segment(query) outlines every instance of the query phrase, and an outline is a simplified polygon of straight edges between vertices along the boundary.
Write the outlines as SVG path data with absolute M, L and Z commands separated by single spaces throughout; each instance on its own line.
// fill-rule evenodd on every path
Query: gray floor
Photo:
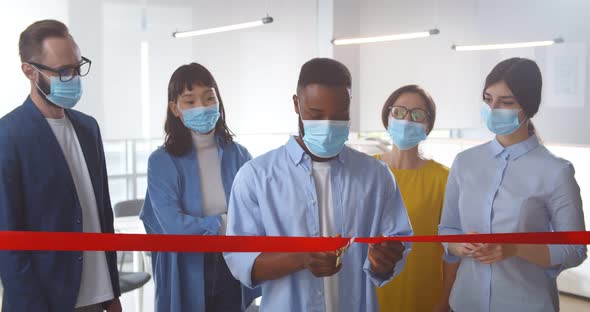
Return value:
M 143 312 L 149 312 L 154 311 L 154 285 L 151 279 L 143 288 Z M 133 291 L 122 295 L 121 300 L 122 306 L 124 312 L 135 312 L 135 291 Z M 123 267 L 123 270 L 132 270 L 132 262 L 126 262 Z M 252 305 L 246 312 L 259 312 L 258 306 Z M 131 257 L 127 257 L 127 259 L 131 260 Z
M 573 312 L 590 311 L 590 298 L 582 298 L 565 294 L 560 294 L 560 312 Z
M 565 294 L 560 294 L 560 312 L 571 312 L 590 311 L 590 298 L 582 298 Z M 143 296 L 143 312 L 154 311 L 154 292 L 153 281 L 149 281 L 143 288 L 144 295 Z M 131 292 L 122 295 L 121 300 L 123 311 L 128 312 L 135 312 L 135 292 Z M 124 270 L 131 270 L 132 266 L 130 262 L 124 264 Z M 254 306 L 247 310 L 250 312 L 257 312 L 258 308 Z M 1 307 L 2 289 L 0 284 L 0 309 Z
M 582 298 L 565 294 L 560 294 L 560 312 L 573 312 L 590 311 L 590 299 L 586 298 Z M 147 312 L 149 311 L 153 311 L 153 283 L 151 280 L 144 288 L 144 307 L 143 311 Z M 124 294 L 121 299 L 123 307 L 123 311 L 135 311 L 135 306 L 133 294 Z M 253 306 L 246 312 L 257 312 L 259 307 Z
M 560 294 L 560 312 L 573 312 L 590 311 L 590 299 L 586 298 L 582 298 L 565 294 Z M 147 312 L 149 311 L 153 311 L 153 282 L 151 281 L 144 286 L 144 307 L 143 311 Z M 133 293 L 125 294 L 121 297 L 123 307 L 123 311 L 134 311 L 135 306 Z M 252 307 L 247 312 L 258 312 L 258 307 Z
M 143 310 L 142 312 L 154 311 L 154 287 L 153 281 L 149 281 L 144 287 L 144 291 Z M 128 312 L 135 312 L 135 292 L 125 293 L 121 298 L 121 300 L 123 311 Z M 258 307 L 253 305 L 246 312 L 257 312 L 259 311 Z

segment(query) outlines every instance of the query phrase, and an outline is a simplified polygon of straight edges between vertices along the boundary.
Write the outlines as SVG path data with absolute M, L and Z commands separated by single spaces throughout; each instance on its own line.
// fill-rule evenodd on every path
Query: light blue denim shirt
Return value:
M 218 235 L 221 224 L 221 215 L 203 216 L 201 183 L 207 183 L 207 177 L 201 177 L 199 171 L 199 161 L 195 146 L 189 152 L 180 156 L 174 156 L 161 146 L 149 156 L 147 176 L 148 185 L 144 205 L 140 215 L 148 234 L 205 235 Z M 205 290 L 204 253 L 152 252 L 153 279 L 155 283 L 155 312 L 205 311 Z M 236 142 L 224 143 L 220 136 L 216 137 L 223 189 L 228 201 L 233 180 L 240 167 L 252 158 L 249 152 Z M 243 301 L 243 311 L 250 301 L 260 294 L 260 290 L 242 287 Z
M 575 180 L 573 166 L 568 162 L 551 154 L 538 140 L 533 133 L 527 140 L 505 148 L 495 139 L 485 144 L 466 150 L 457 156 L 452 167 L 448 180 L 439 234 L 461 234 L 470 232 L 489 233 L 570 231 L 585 231 L 580 190 Z M 450 304 L 454 311 L 462 312 L 467 311 L 558 311 L 559 305 L 556 277 L 561 271 L 581 264 L 586 259 L 586 245 L 549 245 L 551 262 L 557 268 L 547 269 L 514 256 L 490 265 L 482 264 L 469 257 L 462 258 L 450 298 Z M 460 260 L 445 249 L 445 261 L 454 262 Z
M 305 236 L 316 237 L 320 235 L 319 215 L 316 191 L 312 174 L 312 161 L 292 136 L 287 144 L 245 164 L 236 176 L 230 198 L 228 217 L 227 235 L 288 236 Z M 390 171 L 384 164 L 369 156 L 345 147 L 339 155 L 330 161 L 334 214 L 334 228 L 345 237 L 389 236 L 412 235 L 413 233 L 401 195 Z M 382 286 L 402 270 L 411 245 L 407 244 L 402 260 L 396 263 L 393 276 L 379 276 L 371 271 L 367 258 L 368 245 L 354 243 L 342 258 L 343 267 L 339 273 L 339 311 L 378 311 L 375 285 Z M 302 270 L 282 278 L 262 283 L 262 300 L 261 311 L 325 311 L 323 288 L 323 279 L 314 277 L 308 270 Z M 260 253 L 225 253 L 225 259 L 234 276 L 247 286 L 254 287 L 251 277 L 253 263 Z

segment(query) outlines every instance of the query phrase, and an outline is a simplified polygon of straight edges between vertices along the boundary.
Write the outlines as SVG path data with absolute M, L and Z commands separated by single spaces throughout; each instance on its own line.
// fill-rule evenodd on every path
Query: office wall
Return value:
M 265 1 L 261 0 L 251 1 L 229 0 L 224 2 L 196 1 L 193 10 L 193 25 L 198 29 L 251 21 L 262 18 L 268 12 L 275 19 L 274 23 L 260 27 L 188 39 L 193 43 L 193 58 L 210 69 L 219 84 L 220 92 L 226 106 L 228 124 L 233 131 L 239 134 L 274 133 L 294 132 L 297 128 L 297 117 L 294 111 L 291 98 L 295 91 L 300 68 L 303 63 L 318 54 L 317 34 L 318 24 L 316 0 L 291 1 L 285 0 Z
M 68 18 L 68 1 L 64 0 L 21 0 L 18 4 L 3 2 L 0 6 L 0 19 L 2 26 L 0 29 L 0 36 L 4 42 L 1 50 L 0 48 L 0 67 L 2 70 L 0 77 L 0 84 L 3 94 L 0 103 L 0 117 L 4 115 L 23 103 L 30 90 L 29 80 L 24 75 L 21 70 L 21 64 L 18 51 L 18 42 L 20 34 L 28 25 L 37 20 L 51 18 L 58 19 L 67 22 Z
M 480 1 L 478 6 L 479 26 L 481 36 L 492 41 L 506 40 L 511 41 L 518 41 L 528 38 L 535 40 L 547 38 L 563 37 L 565 43 L 545 48 L 526 49 L 504 53 L 481 53 L 482 77 L 499 61 L 507 57 L 522 55 L 535 59 L 542 70 L 544 85 L 543 99 L 539 115 L 533 119 L 543 139 L 550 142 L 590 144 L 590 125 L 587 121 L 590 116 L 590 63 L 588 55 L 590 51 L 590 2 L 579 0 L 551 1 L 512 1 L 503 0 L 492 2 Z
M 361 110 L 365 102 L 360 91 L 361 89 L 361 83 L 360 52 L 361 48 L 357 45 L 351 45 L 347 46 L 333 46 L 333 57 L 347 66 L 350 71 L 352 78 L 352 94 L 350 114 L 351 114 L 351 132 L 359 132 L 361 129 Z M 334 21 L 333 38 L 329 39 L 347 37 L 355 37 L 360 36 L 361 19 L 359 14 L 362 1 L 352 0 L 335 0 L 333 9 L 334 15 Z
M 590 114 L 589 74 L 588 47 L 590 40 L 590 24 L 588 20 L 590 2 L 578 0 L 560 1 L 480 1 L 460 0 L 438 1 L 431 0 L 397 1 L 368 0 L 359 3 L 360 36 L 367 36 L 422 31 L 437 27 L 441 31 L 440 35 L 427 38 L 383 43 L 366 44 L 359 47 L 360 87 L 356 92 L 360 94 L 360 130 L 365 131 L 383 130 L 378 120 L 380 110 L 388 95 L 399 86 L 410 83 L 418 83 L 430 91 L 439 107 L 436 128 L 462 129 L 467 136 L 480 138 L 488 135 L 481 127 L 479 112 L 481 105 L 481 90 L 486 75 L 496 63 L 508 57 L 517 56 L 529 57 L 537 61 L 544 75 L 544 91 L 541 112 L 533 119 L 544 139 L 554 142 L 590 144 L 589 127 L 585 120 Z M 452 44 L 468 44 L 531 41 L 551 39 L 560 36 L 564 38 L 565 44 L 547 47 L 485 52 L 456 52 L 450 49 Z M 349 5 L 336 1 L 335 7 Z
M 436 128 L 459 128 L 475 126 L 476 122 L 471 117 L 476 111 L 478 82 L 477 82 L 479 62 L 476 54 L 458 54 L 450 49 L 454 40 L 469 42 L 478 41 L 479 36 L 476 28 L 475 1 L 445 1 L 439 5 L 434 1 L 422 0 L 409 2 L 397 1 L 382 1 L 371 0 L 362 2 L 360 10 L 360 36 L 369 36 L 426 31 L 433 28 L 440 28 L 441 34 L 426 38 L 360 45 L 360 65 L 361 131 L 383 131 L 380 119 L 381 108 L 387 97 L 397 88 L 403 85 L 416 83 L 421 85 L 431 93 L 439 107 Z
M 154 2 L 141 3 L 112 1 L 113 2 L 102 2 L 103 15 L 102 22 L 102 46 L 98 53 L 103 57 L 102 69 L 102 85 L 96 85 L 103 93 L 102 102 L 95 104 L 103 108 L 105 118 L 101 121 L 107 139 L 113 139 L 162 137 L 167 103 L 167 88 L 169 79 L 172 73 L 179 65 L 192 61 L 193 48 L 191 43 L 174 40 L 170 34 L 178 27 L 192 27 L 192 6 L 188 1 L 169 4 Z
M 5 71 L 0 77 L 0 82 L 5 92 L 0 108 L 1 117 L 22 103 L 29 92 L 29 83 L 21 72 L 18 54 L 18 36 L 30 23 L 42 19 L 57 19 L 68 25 L 81 50 L 82 54 L 93 61 L 90 74 L 83 78 L 84 95 L 76 108 L 95 117 L 102 127 L 104 139 L 119 139 L 161 137 L 167 99 L 167 84 L 172 71 L 180 65 L 193 60 L 192 43 L 172 40 L 171 33 L 178 28 L 192 28 L 192 1 L 185 0 L 169 1 L 112 1 L 90 0 L 86 1 L 66 0 L 37 1 L 25 0 L 18 3 L 3 3 L 0 12 L 3 27 L 0 27 L 0 34 L 7 44 L 0 54 L 0 65 Z
M 162 137 L 168 79 L 175 68 L 192 61 L 200 62 L 209 67 L 217 79 L 227 106 L 229 126 L 238 134 L 295 132 L 297 123 L 291 103 L 300 66 L 314 56 L 333 56 L 346 64 L 353 74 L 352 131 L 382 131 L 378 116 L 383 102 L 395 88 L 408 83 L 419 83 L 431 92 L 439 107 L 437 128 L 458 129 L 462 136 L 479 139 L 490 135 L 481 125 L 479 111 L 481 103 L 480 94 L 485 76 L 498 61 L 511 56 L 523 56 L 535 59 L 543 71 L 545 85 L 541 111 L 534 120 L 543 139 L 552 142 L 589 144 L 590 140 L 587 118 L 590 114 L 590 63 L 588 59 L 590 28 L 587 16 L 590 11 L 590 2 L 582 0 L 550 1 L 417 0 L 413 1 L 356 0 L 250 1 L 126 0 L 50 1 L 24 0 L 17 3 L 3 3 L 0 12 L 4 26 L 0 30 L 7 44 L 0 58 L 0 64 L 5 71 L 0 77 L 0 83 L 7 91 L 0 106 L 0 116 L 21 104 L 29 89 L 28 81 L 21 74 L 17 47 L 18 35 L 29 23 L 42 18 L 56 18 L 68 23 L 84 55 L 93 60 L 92 73 L 83 80 L 85 94 L 77 108 L 96 117 L 101 125 L 105 139 Z M 366 36 L 427 30 L 435 27 L 441 29 L 441 34 L 430 38 L 352 46 L 331 47 L 325 43 L 333 37 Z M 449 49 L 452 44 L 488 43 L 550 39 L 558 36 L 564 37 L 564 44 L 541 48 L 482 52 L 456 52 Z M 259 19 L 267 12 L 275 18 L 275 23 L 262 27 L 189 39 L 172 39 L 172 31 L 217 26 Z

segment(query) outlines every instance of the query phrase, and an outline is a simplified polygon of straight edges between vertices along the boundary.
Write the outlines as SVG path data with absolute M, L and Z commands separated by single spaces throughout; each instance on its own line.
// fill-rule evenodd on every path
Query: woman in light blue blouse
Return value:
M 487 77 L 483 93 L 482 115 L 489 130 L 496 134 L 495 138 L 491 141 L 458 154 L 453 164 L 448 180 L 439 234 L 575 231 L 585 230 L 580 191 L 574 176 L 574 169 L 571 163 L 552 154 L 540 143 L 531 119 L 538 111 L 541 99 L 542 80 L 540 70 L 534 61 L 521 58 L 510 58 L 496 65 Z M 461 261 L 450 299 L 452 309 L 459 312 L 470 311 L 559 311 L 559 303 L 556 277 L 562 271 L 580 264 L 586 259 L 586 247 L 582 245 L 531 245 L 450 243 L 445 245 L 445 257 L 448 262 Z

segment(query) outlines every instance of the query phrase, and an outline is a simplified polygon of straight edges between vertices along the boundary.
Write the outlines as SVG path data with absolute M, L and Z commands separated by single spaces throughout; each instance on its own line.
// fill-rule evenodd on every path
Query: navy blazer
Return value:
M 82 232 L 82 212 L 73 180 L 61 148 L 48 123 L 29 96 L 22 105 L 0 119 L 0 231 L 41 231 Z M 4 288 L 2 311 L 19 311 L 52 312 L 73 311 L 79 291 L 82 269 L 82 251 L 68 252 L 44 251 L 0 251 L 0 275 Z M 102 233 L 113 233 L 113 215 L 109 196 L 107 176 L 103 147 L 98 124 L 94 118 L 70 109 L 64 111 L 74 127 L 86 161 L 96 198 Z M 120 292 L 115 252 L 106 252 L 107 260 L 115 298 L 120 297 Z

